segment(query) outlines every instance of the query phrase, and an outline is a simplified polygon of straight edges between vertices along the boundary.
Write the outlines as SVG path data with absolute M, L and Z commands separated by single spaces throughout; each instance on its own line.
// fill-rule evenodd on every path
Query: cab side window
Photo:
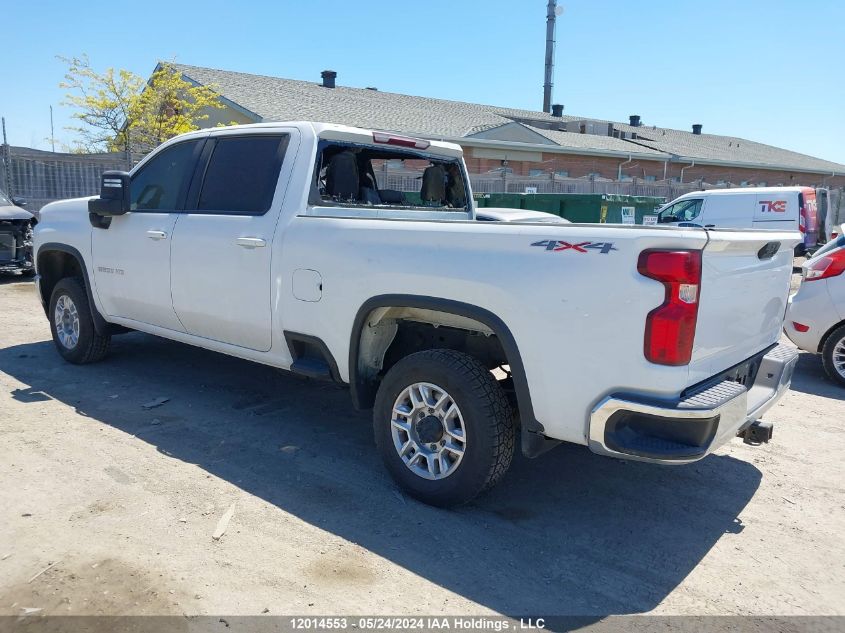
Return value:
M 149 160 L 132 178 L 130 185 L 130 210 L 135 211 L 157 211 L 168 212 L 176 210 L 181 204 L 188 178 L 193 171 L 195 151 L 201 141 L 195 140 L 176 144 L 163 150 Z
M 261 215 L 269 210 L 274 196 L 289 136 L 285 135 L 248 135 L 250 136 L 217 137 L 206 170 L 196 211 L 219 214 Z

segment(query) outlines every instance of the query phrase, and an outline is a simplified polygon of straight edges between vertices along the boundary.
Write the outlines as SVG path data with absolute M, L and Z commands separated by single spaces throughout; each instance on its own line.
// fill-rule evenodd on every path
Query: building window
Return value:
M 719 179 L 716 184 L 718 186 L 724 186 L 728 183 L 723 179 Z
M 758 181 L 758 186 L 761 187 L 765 187 L 767 186 L 767 182 L 765 181 L 760 181 L 759 183 Z
M 565 178 L 569 177 L 569 172 L 565 170 L 557 170 L 559 171 L 555 171 L 555 176 L 563 178 Z
M 744 187 L 749 185 L 749 181 L 745 180 L 742 180 L 739 185 Z
M 545 171 L 542 169 L 529 169 L 529 174 L 528 172 L 529 177 L 539 177 L 544 175 Z
M 646 175 L 643 179 L 647 182 L 654 182 L 656 181 L 656 177 L 653 175 Z
M 620 181 L 627 182 L 629 182 L 633 180 L 632 176 L 628 175 L 622 175 L 620 179 Z

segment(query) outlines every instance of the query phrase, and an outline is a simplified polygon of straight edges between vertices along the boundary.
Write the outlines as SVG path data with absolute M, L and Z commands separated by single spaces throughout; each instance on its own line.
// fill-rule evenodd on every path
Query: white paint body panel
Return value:
M 89 270 L 97 293 L 102 303 L 104 316 L 130 318 L 151 325 L 181 331 L 185 331 L 173 309 L 171 298 L 171 242 L 179 213 L 156 213 L 135 212 L 113 218 L 109 230 L 91 230 L 91 246 L 93 265 Z
M 320 136 L 363 142 L 362 130 L 318 124 L 290 123 L 239 127 L 238 132 L 296 129 L 300 139 L 298 150 L 287 154 L 271 211 L 260 217 L 181 215 L 172 230 L 172 305 L 161 306 L 156 324 L 107 311 L 113 296 L 142 297 L 147 289 L 133 274 L 124 288 L 106 293 L 97 285 L 93 302 L 109 321 L 165 337 L 286 369 L 293 362 L 282 332 L 286 330 L 320 338 L 332 354 L 342 380 L 349 381 L 349 354 L 353 323 L 361 306 L 372 297 L 391 294 L 418 295 L 471 304 L 497 315 L 511 331 L 524 364 L 534 415 L 550 437 L 587 445 L 590 411 L 609 394 L 623 392 L 669 400 L 678 396 L 686 387 L 762 350 L 776 335 L 776 312 L 783 314 L 789 276 L 784 256 L 764 264 L 755 259 L 755 244 L 781 239 L 784 254 L 800 239 L 798 233 L 726 233 L 693 228 L 604 225 L 495 223 L 475 222 L 471 214 L 454 213 L 461 221 L 434 219 L 424 211 L 404 213 L 404 219 L 382 217 L 343 217 L 356 210 L 308 206 L 309 185 Z M 663 302 L 664 286 L 637 273 L 637 257 L 644 249 L 705 249 L 701 305 L 692 365 L 672 368 L 646 362 L 642 351 L 646 314 Z M 92 271 L 91 234 L 86 199 L 47 205 L 36 235 L 36 248 L 50 241 L 75 246 Z M 614 251 L 547 250 L 531 244 L 552 239 L 574 244 L 588 242 L 613 243 Z M 246 236 L 263 238 L 268 246 L 251 250 L 236 246 L 235 239 Z M 433 142 L 429 152 L 460 157 L 460 147 Z M 728 319 L 745 319 L 742 325 L 727 326 Z M 313 286 L 319 277 L 319 298 Z
M 845 321 L 845 273 L 830 278 L 807 281 L 803 280 L 798 290 L 790 299 L 784 327 L 785 334 L 801 349 L 813 353 L 821 352 L 820 346 L 825 334 Z M 808 331 L 800 332 L 794 327 L 793 321 L 809 327 Z

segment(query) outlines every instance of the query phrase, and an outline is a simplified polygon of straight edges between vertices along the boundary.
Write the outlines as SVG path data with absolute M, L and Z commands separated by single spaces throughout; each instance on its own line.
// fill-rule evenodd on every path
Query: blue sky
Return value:
M 147 77 L 159 59 L 254 73 L 318 81 L 321 69 L 336 69 L 340 85 L 377 86 L 380 90 L 541 110 L 545 29 L 545 0 L 370 0 L 275 1 L 242 3 L 182 0 L 131 2 L 5 2 L 3 17 L 4 59 L 0 76 L 0 115 L 5 116 L 10 143 L 49 149 L 49 106 L 53 104 L 57 139 L 69 141 L 70 108 L 61 105 L 63 92 L 58 86 L 65 68 L 54 56 L 88 54 L 95 68 L 126 68 Z M 565 11 L 558 21 L 554 100 L 565 105 L 565 114 L 625 121 L 630 114 L 641 114 L 644 123 L 689 130 L 691 123 L 702 123 L 705 132 L 734 135 L 845 163 L 845 3 L 840 0 L 728 0 L 688 1 L 559 0 Z

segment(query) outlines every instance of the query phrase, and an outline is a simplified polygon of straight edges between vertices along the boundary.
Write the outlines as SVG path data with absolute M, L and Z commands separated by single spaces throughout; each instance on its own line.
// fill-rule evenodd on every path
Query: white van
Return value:
M 682 226 L 699 226 L 707 228 L 750 228 L 800 231 L 804 235 L 803 243 L 796 247 L 796 254 L 802 255 L 808 250 L 816 247 L 818 239 L 816 191 L 809 187 L 783 187 L 719 189 L 688 193 L 681 196 L 658 210 L 658 223 Z

